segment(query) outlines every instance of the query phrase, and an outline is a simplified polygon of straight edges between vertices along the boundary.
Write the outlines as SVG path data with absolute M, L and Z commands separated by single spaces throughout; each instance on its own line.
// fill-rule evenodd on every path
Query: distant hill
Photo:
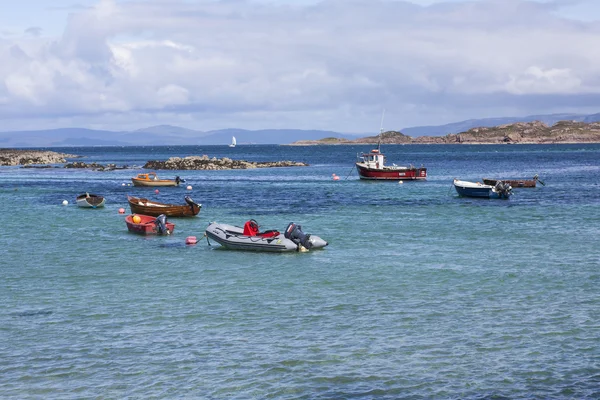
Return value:
M 78 128 L 65 128 L 48 130 L 0 132 L 0 147 L 54 147 L 77 146 L 122 146 L 145 145 L 229 145 L 232 136 L 236 137 L 238 145 L 251 144 L 285 144 L 304 139 L 316 140 L 326 136 L 341 138 L 354 138 L 358 136 L 328 131 L 314 130 L 284 129 L 248 130 L 240 129 L 227 129 L 204 132 L 168 125 L 160 125 L 133 131 L 119 132 Z
M 318 130 L 279 129 L 248 130 L 231 128 L 227 129 L 207 131 L 194 130 L 170 125 L 158 125 L 131 131 L 114 131 L 77 128 L 63 128 L 59 129 L 0 132 L 0 146 L 9 148 L 22 147 L 110 146 L 157 145 L 229 145 L 232 136 L 236 137 L 238 145 L 251 144 L 289 144 L 304 141 L 320 141 L 326 138 L 331 143 L 343 143 L 359 139 L 360 135 Z M 492 127 L 523 122 L 539 121 L 550 126 L 563 120 L 587 123 L 600 121 L 600 113 L 590 115 L 570 114 L 535 115 L 524 117 L 513 117 L 474 119 L 444 125 L 403 128 L 399 142 L 410 143 L 414 137 L 430 138 L 465 132 L 473 128 Z M 421 142 L 435 142 L 436 139 L 426 139 Z M 358 140 L 368 140 L 368 138 L 362 138 Z

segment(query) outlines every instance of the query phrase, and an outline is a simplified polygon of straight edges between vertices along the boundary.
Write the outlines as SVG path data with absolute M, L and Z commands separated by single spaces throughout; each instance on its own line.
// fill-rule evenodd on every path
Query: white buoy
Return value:
M 402 184 L 403 184 L 403 181 L 401 180 L 397 183 Z
M 68 205 L 68 201 L 67 200 L 63 200 L 62 204 L 64 205 Z
M 126 184 L 124 183 L 122 183 L 122 186 L 126 186 Z
M 190 185 L 188 185 L 186 189 L 188 190 L 192 190 L 192 186 Z

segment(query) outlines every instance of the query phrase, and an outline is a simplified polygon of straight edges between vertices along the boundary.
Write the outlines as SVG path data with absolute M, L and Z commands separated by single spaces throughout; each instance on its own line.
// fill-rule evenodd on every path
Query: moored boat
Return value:
M 532 179 L 521 179 L 517 178 L 507 179 L 501 179 L 483 178 L 483 183 L 489 185 L 496 185 L 497 181 L 501 181 L 510 185 L 514 188 L 535 188 L 537 181 L 545 187 L 545 183 L 538 178 L 540 177 L 536 174 Z
M 97 208 L 104 207 L 105 203 L 105 197 L 98 195 L 85 192 L 76 197 L 76 202 L 77 206 L 84 208 Z
M 454 179 L 453 184 L 455 189 L 459 196 L 480 198 L 501 199 L 508 199 L 512 194 L 512 187 L 504 182 L 499 181 L 494 185 L 488 185 L 477 182 L 461 181 L 463 180 Z
M 130 232 L 147 235 L 169 235 L 173 232 L 175 225 L 167 221 L 165 215 L 160 215 L 156 217 L 138 214 L 133 214 L 126 216 L 125 220 L 127 227 Z
M 391 166 L 385 164 L 386 157 L 380 152 L 380 146 L 368 153 L 363 153 L 356 164 L 355 163 L 360 179 L 371 180 L 425 180 L 427 177 L 427 170 L 424 166 L 416 167 L 412 165 L 408 166 L 398 166 L 394 164 Z
M 383 115 L 382 117 L 382 126 L 379 133 L 377 149 L 373 149 L 368 153 L 363 153 L 357 157 L 357 162 L 355 163 L 360 179 L 369 180 L 425 180 L 427 177 L 427 170 L 424 166 L 416 167 L 412 165 L 406 166 L 399 166 L 395 164 L 389 165 L 385 164 L 386 158 L 381 151 L 381 136 L 383 133 Z
M 207 238 L 212 239 L 217 242 L 222 246 L 229 249 L 254 251 L 277 252 L 305 251 L 322 248 L 328 245 L 328 242 L 315 235 L 307 234 L 301 231 L 301 226 L 291 222 L 287 227 L 284 233 L 274 230 L 260 232 L 259 227 L 255 220 L 250 220 L 245 223 L 244 228 L 236 226 L 214 222 L 210 223 L 205 232 Z
M 150 172 L 148 173 L 142 173 L 137 175 L 137 177 L 131 178 L 132 182 L 134 186 L 159 187 L 178 186 L 182 180 L 177 175 L 174 180 L 168 179 L 159 179 L 155 172 Z
M 201 209 L 202 205 L 194 202 L 188 195 L 184 197 L 186 204 L 176 205 L 178 204 L 167 204 L 149 200 L 145 198 L 140 198 L 127 195 L 128 201 L 132 213 L 152 216 L 156 217 L 162 214 L 168 217 L 192 217 L 198 215 Z

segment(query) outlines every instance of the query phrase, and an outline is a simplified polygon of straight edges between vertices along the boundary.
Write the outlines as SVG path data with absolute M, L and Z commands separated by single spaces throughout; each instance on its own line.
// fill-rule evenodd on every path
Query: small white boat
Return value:
M 235 147 L 236 145 L 236 140 L 235 136 L 232 136 L 232 140 L 230 145 L 229 143 L 229 147 Z
M 244 228 L 236 226 L 214 222 L 210 223 L 205 232 L 207 238 L 215 241 L 226 248 L 236 250 L 262 251 L 269 252 L 284 252 L 299 251 L 303 252 L 308 250 L 324 248 L 329 243 L 315 235 L 307 234 L 301 231 L 301 226 L 290 222 L 283 234 L 278 231 L 274 230 L 259 232 L 259 227 L 255 220 L 250 220 L 245 223 Z
M 105 198 L 103 196 L 92 194 L 86 192 L 76 197 L 76 202 L 77 206 L 84 208 L 95 208 L 104 207 L 105 202 Z
M 453 184 L 459 196 L 480 198 L 501 199 L 508 199 L 512 194 L 512 188 L 509 184 L 499 181 L 494 185 L 488 185 L 477 182 L 461 181 L 463 180 L 454 179 Z

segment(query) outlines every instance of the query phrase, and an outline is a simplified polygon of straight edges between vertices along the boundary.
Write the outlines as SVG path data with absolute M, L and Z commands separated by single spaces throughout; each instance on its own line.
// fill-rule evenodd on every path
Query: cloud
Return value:
M 47 127 L 58 123 L 121 129 L 127 125 L 141 127 L 150 122 L 179 124 L 201 130 L 235 127 L 252 129 L 285 127 L 363 132 L 376 130 L 381 109 L 387 109 L 386 125 L 399 128 L 413 125 L 442 123 L 477 117 L 594 110 L 598 108 L 600 57 L 596 52 L 599 24 L 560 17 L 562 2 L 539 2 L 519 0 L 489 0 L 440 3 L 423 6 L 404 1 L 378 0 L 329 0 L 308 4 L 284 4 L 280 2 L 222 1 L 168 1 L 157 0 L 125 2 L 101 0 L 94 7 L 72 11 L 61 37 L 44 37 L 41 30 L 34 29 L 22 37 L 0 39 L 0 56 L 5 61 L 0 67 L 0 115 L 14 130 L 25 124 Z M 569 96 L 577 99 L 577 110 L 567 109 Z M 526 105 L 520 100 L 531 95 L 540 100 Z

